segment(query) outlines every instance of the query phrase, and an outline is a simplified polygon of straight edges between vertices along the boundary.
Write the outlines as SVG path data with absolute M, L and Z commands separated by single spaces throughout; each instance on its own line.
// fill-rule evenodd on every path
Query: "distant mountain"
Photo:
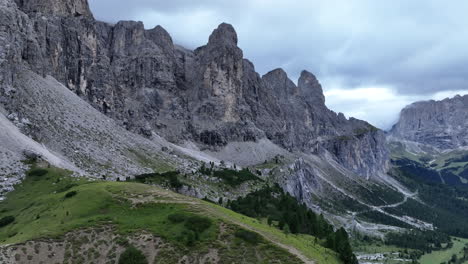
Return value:
M 458 95 L 453 98 L 449 98 L 439 101 L 424 101 L 414 103 L 404 108 L 401 112 L 399 122 L 390 130 L 390 135 L 397 138 L 414 142 L 434 147 L 442 151 L 451 150 L 462 147 L 468 147 L 468 95 L 462 96 Z
M 468 237 L 468 140 L 468 95 L 462 96 L 457 95 L 453 98 L 439 101 L 427 101 L 414 103 L 404 108 L 401 112 L 399 121 L 386 136 L 391 155 L 391 167 L 389 174 L 418 195 L 397 207 L 385 209 L 393 214 L 411 216 L 433 223 L 437 232 L 460 237 Z M 404 244 L 404 236 L 393 241 L 400 246 L 414 248 L 416 243 Z M 409 236 L 412 242 L 418 239 L 413 235 Z M 427 240 L 419 245 L 431 245 Z M 395 237 L 390 234 L 390 240 Z
M 468 185 L 468 95 L 462 96 L 458 95 L 453 98 L 449 98 L 439 101 L 426 101 L 414 103 L 404 108 L 401 112 L 399 121 L 388 134 L 388 140 L 391 152 L 392 160 L 395 162 L 409 164 L 407 163 L 415 162 L 427 168 L 426 173 L 420 174 L 422 180 L 453 185 Z

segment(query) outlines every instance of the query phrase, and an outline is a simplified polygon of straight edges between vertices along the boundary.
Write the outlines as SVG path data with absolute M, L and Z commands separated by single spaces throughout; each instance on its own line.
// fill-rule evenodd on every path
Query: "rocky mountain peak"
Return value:
M 64 16 L 80 16 L 93 17 L 93 16 L 90 10 L 89 5 L 87 0 L 14 0 L 20 9 L 26 13 L 40 13 L 49 15 Z
M 453 98 L 449 98 L 439 101 L 432 100 L 413 103 L 402 110 L 400 114 L 400 118 L 397 124 L 395 124 L 391 131 L 391 135 L 397 138 L 408 140 L 432 146 L 443 150 L 452 149 L 465 146 L 468 146 L 468 95 L 460 96 L 458 95 Z
M 286 72 L 282 68 L 278 68 L 269 72 L 262 77 L 262 79 L 266 84 L 269 88 L 272 93 L 276 95 L 279 99 L 283 99 L 287 98 L 291 95 L 298 93 L 296 86 L 289 78 Z
M 148 33 L 151 37 L 153 39 L 161 44 L 161 46 L 174 46 L 173 41 L 170 35 L 162 26 L 159 25 L 154 28 L 150 30 L 148 30 Z
M 324 105 L 325 103 L 325 98 L 324 96 L 322 87 L 315 75 L 305 70 L 302 72 L 298 82 L 298 86 L 299 88 L 306 98 L 306 100 L 310 101 L 314 104 Z
M 237 46 L 238 40 L 237 34 L 233 26 L 229 24 L 225 23 L 221 23 L 213 32 L 210 36 L 208 45 L 232 45 Z
M 272 70 L 264 75 L 263 78 L 268 79 L 273 79 L 285 81 L 288 80 L 288 77 L 286 72 L 281 68 L 277 68 L 273 70 Z
M 163 49 L 165 53 L 170 54 L 168 55 L 173 56 L 174 50 L 174 44 L 172 38 L 168 32 L 161 26 L 160 27 L 159 25 L 154 28 L 147 31 L 146 32 L 147 38 L 154 42 L 156 44 Z

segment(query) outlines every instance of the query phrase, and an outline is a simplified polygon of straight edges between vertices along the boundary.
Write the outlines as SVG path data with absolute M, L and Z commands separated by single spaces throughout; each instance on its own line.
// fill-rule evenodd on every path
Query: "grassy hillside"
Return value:
M 428 172 L 421 175 L 421 180 L 447 184 L 450 185 L 468 185 L 468 151 L 464 150 L 459 150 L 437 153 L 413 153 L 408 151 L 402 143 L 393 142 L 389 144 L 391 152 L 391 156 L 394 161 L 402 161 L 406 163 L 416 163 L 425 168 Z
M 468 259 L 463 260 L 467 252 L 468 246 L 468 239 L 453 238 L 453 246 L 450 248 L 445 250 L 433 251 L 424 255 L 420 259 L 420 264 L 432 264 L 449 263 L 453 256 L 456 255 L 459 262 L 457 263 L 467 263 Z
M 168 257 L 165 263 L 173 263 L 187 255 L 216 250 L 218 259 L 230 263 L 298 263 L 302 261 L 313 260 L 317 263 L 340 263 L 335 253 L 318 245 L 312 236 L 286 234 L 257 220 L 233 212 L 217 205 L 181 195 L 159 188 L 139 183 L 92 181 L 86 179 L 70 177 L 68 172 L 55 168 L 31 170 L 27 178 L 13 192 L 9 193 L 6 200 L 0 203 L 0 219 L 14 217 L 14 221 L 0 228 L 0 245 L 16 244 L 39 239 L 63 238 L 65 234 L 74 230 L 99 227 L 112 226 L 119 237 L 127 237 L 139 232 L 145 231 L 161 238 L 174 249 L 171 254 L 164 254 L 158 258 Z M 69 258 L 75 257 L 76 263 L 86 260 L 69 253 Z M 117 258 L 114 254 L 108 258 Z

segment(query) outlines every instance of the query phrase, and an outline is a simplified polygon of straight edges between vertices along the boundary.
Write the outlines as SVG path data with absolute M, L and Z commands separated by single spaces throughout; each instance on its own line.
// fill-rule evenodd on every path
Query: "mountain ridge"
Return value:
M 220 150 L 231 142 L 255 142 L 261 139 L 267 139 L 290 151 L 315 152 L 331 152 L 344 166 L 365 177 L 385 172 L 388 154 L 384 146 L 383 132 L 374 129 L 365 122 L 354 119 L 347 120 L 342 114 L 337 115 L 325 106 L 323 92 L 320 84 L 313 74 L 303 71 L 297 87 L 282 70 L 275 70 L 261 77 L 255 71 L 253 64 L 243 58 L 243 52 L 237 45 L 237 34 L 232 26 L 224 23 L 213 31 L 207 44 L 192 51 L 175 47 L 168 33 L 160 26 L 145 31 L 142 22 L 121 21 L 113 25 L 97 21 L 91 16 L 74 16 L 69 12 L 58 12 L 49 17 L 50 10 L 29 9 L 27 5 L 19 5 L 33 23 L 25 34 L 33 39 L 27 45 L 18 47 L 21 60 L 27 63 L 33 70 L 42 75 L 50 74 L 97 109 L 117 121 L 128 130 L 151 138 L 154 132 L 175 143 L 181 144 L 187 141 L 195 143 L 200 149 Z M 51 10 L 68 10 L 66 1 L 61 8 L 56 2 L 50 1 Z M 340 150 L 348 150 L 360 158 L 354 160 L 348 155 L 337 155 Z M 373 152 L 372 159 L 361 158 L 369 151 Z M 5 75 L 14 76 L 14 71 Z
M 448 98 L 438 101 L 432 100 L 416 102 L 405 107 L 401 112 L 399 120 L 388 133 L 393 137 L 414 142 L 432 147 L 439 151 L 444 151 L 451 150 L 468 146 L 468 135 L 466 131 L 468 128 L 468 95 L 457 95 L 452 98 Z

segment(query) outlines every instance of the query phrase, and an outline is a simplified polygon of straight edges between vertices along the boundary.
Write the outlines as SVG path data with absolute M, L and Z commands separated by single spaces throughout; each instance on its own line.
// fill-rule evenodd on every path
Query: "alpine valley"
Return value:
M 125 21 L 111 24 L 95 20 L 86 0 L 0 0 L 0 263 L 273 263 L 422 263 L 450 252 L 447 259 L 441 258 L 438 263 L 456 258 L 457 264 L 468 261 L 468 95 L 437 101 L 416 102 L 403 109 L 398 122 L 390 131 L 385 132 L 364 121 L 338 114 L 327 108 L 321 84 L 313 74 L 304 69 L 296 83 L 281 69 L 274 69 L 261 77 L 239 47 L 236 30 L 224 22 L 214 30 L 205 45 L 192 51 L 174 43 L 170 35 L 161 25 L 147 30 L 141 22 Z

